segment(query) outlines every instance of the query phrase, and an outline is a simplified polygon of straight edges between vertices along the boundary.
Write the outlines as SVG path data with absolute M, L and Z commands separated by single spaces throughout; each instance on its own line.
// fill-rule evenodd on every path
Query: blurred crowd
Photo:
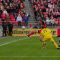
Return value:
M 29 0 L 32 6 L 34 13 L 36 21 L 38 21 L 39 24 L 39 20 L 41 23 L 42 20 L 46 22 L 48 26 L 49 25 L 60 25 L 60 0 Z
M 28 23 L 30 15 L 26 12 L 25 11 L 25 2 L 24 4 L 25 0 L 0 0 L 0 24 L 2 25 L 3 31 L 3 36 L 6 36 L 8 31 L 8 35 L 12 36 L 12 33 L 13 25 L 16 25 L 21 28 L 25 28 L 28 27 Z M 47 22 L 45 23 L 50 26 L 51 24 L 51 26 L 54 25 L 52 26 L 56 25 L 60 25 L 60 0 L 29 0 L 31 7 L 33 10 L 34 16 L 36 21 L 35 24 L 34 28 L 37 28 L 38 24 L 41 25 L 41 21 Z M 30 28 L 32 26 L 30 23 Z
M 26 12 L 25 14 L 24 8 L 25 8 L 24 0 L 0 0 L 0 20 L 2 21 L 6 20 L 11 22 L 10 23 L 16 24 L 17 25 L 18 23 L 18 26 L 21 26 L 23 23 L 26 27 L 27 25 L 27 24 L 29 16 Z M 1 24 L 1 23 L 0 22 L 0 24 Z
M 18 27 L 22 27 L 23 26 L 27 27 L 29 18 L 29 16 L 27 12 L 26 14 L 24 10 L 25 6 L 24 1 L 26 0 L 0 0 L 0 24 L 2 25 L 3 31 L 3 36 L 6 36 L 7 34 L 7 29 L 8 31 L 8 35 L 12 35 L 12 31 L 13 25 L 17 25 Z

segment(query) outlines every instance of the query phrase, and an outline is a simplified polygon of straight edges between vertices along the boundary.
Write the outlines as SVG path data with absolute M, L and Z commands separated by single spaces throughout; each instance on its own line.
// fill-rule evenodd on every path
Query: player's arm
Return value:
M 37 32 L 35 31 L 31 31 L 33 32 L 29 32 L 29 34 L 27 36 L 29 37 L 35 34 Z
M 40 34 L 41 32 L 40 28 L 38 31 L 34 31 L 30 32 L 27 36 L 29 37 L 35 34 L 36 33 Z

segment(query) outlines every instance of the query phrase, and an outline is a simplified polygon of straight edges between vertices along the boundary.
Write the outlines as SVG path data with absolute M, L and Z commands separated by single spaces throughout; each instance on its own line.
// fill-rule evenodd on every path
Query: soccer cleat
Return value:
M 57 49 L 60 49 L 60 44 L 59 44 Z
M 56 49 L 60 49 L 60 47 L 59 47 Z
M 60 47 L 60 44 L 57 46 Z

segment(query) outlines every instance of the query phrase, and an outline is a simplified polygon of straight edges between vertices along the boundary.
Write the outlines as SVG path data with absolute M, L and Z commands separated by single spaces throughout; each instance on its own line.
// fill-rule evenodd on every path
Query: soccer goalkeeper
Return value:
M 48 28 L 47 28 L 45 23 L 43 21 L 42 23 L 42 28 L 38 30 L 38 32 L 40 40 L 42 43 L 43 48 L 47 47 L 46 46 L 46 42 L 49 41 L 53 43 L 56 48 L 59 48 L 57 43 L 55 41 L 52 36 L 51 30 Z M 35 33 L 34 31 L 30 33 L 29 32 L 28 37 L 29 37 Z

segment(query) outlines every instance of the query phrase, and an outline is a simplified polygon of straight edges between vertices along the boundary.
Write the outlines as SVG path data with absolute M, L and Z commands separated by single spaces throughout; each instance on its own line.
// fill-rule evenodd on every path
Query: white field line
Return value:
M 24 37 L 26 38 L 18 39 L 17 41 L 17 39 L 13 41 L 8 42 L 0 45 L 1 46 L 7 45 L 18 41 L 27 39 L 29 38 Z
M 60 56 L 0 56 L 0 58 L 60 58 Z

